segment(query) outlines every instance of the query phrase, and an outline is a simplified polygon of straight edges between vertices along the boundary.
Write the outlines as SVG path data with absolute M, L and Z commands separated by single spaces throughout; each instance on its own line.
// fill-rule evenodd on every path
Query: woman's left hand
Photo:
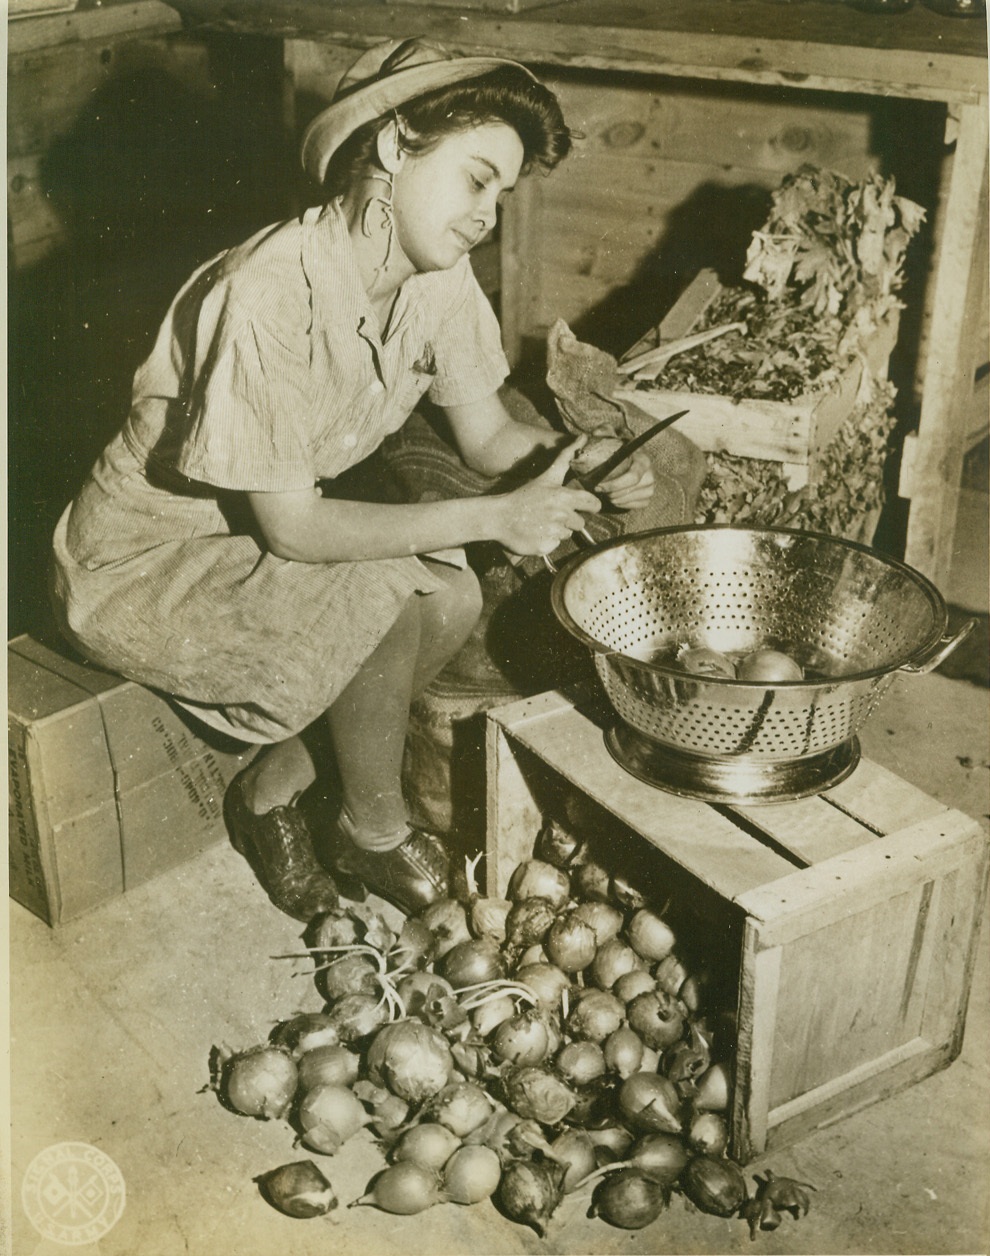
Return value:
M 651 459 L 644 450 L 637 450 L 596 487 L 596 491 L 602 494 L 611 506 L 625 510 L 633 510 L 646 506 L 652 498 L 656 482 Z

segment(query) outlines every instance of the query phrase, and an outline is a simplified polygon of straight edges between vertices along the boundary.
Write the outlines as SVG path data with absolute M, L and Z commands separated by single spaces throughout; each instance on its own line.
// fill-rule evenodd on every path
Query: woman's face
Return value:
M 421 272 L 450 268 L 495 227 L 499 199 L 516 185 L 525 152 L 516 130 L 498 121 L 447 135 L 428 151 L 418 154 L 402 151 L 394 180 L 393 203 L 398 241 L 410 262 Z

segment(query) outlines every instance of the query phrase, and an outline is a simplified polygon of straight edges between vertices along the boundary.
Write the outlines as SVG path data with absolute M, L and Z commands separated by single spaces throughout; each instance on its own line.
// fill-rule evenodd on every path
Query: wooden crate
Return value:
M 752 399 L 735 400 L 725 396 L 622 385 L 615 394 L 619 399 L 631 402 L 656 419 L 680 409 L 690 410 L 677 427 L 704 450 L 780 463 L 790 489 L 795 490 L 815 481 L 819 455 L 826 449 L 856 404 L 865 364 L 858 358 L 847 366 L 836 383 L 787 402 Z M 722 290 L 717 278 L 712 271 L 701 271 L 657 328 L 650 331 L 628 352 L 630 357 L 694 331 L 700 318 Z M 898 320 L 892 317 L 871 339 L 863 351 L 867 366 L 876 378 L 885 378 L 889 356 L 897 340 Z
M 626 774 L 604 748 L 602 730 L 607 718 L 588 699 L 551 692 L 492 710 L 487 716 L 488 892 L 503 894 L 515 864 L 530 856 L 542 819 L 578 802 L 602 818 L 592 827 L 611 844 L 627 842 L 629 866 L 709 907 L 711 939 L 726 952 L 736 997 L 737 1039 L 731 1121 L 732 1153 L 742 1163 L 799 1139 L 948 1065 L 960 1050 L 987 880 L 988 836 L 973 819 L 940 803 L 876 764 L 863 760 L 848 779 L 819 797 L 758 807 L 716 807 L 665 793 Z

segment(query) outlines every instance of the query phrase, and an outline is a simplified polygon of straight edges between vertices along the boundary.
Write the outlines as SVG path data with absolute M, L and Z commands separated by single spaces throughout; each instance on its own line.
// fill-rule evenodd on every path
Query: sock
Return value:
M 412 831 L 407 823 L 397 832 L 393 831 L 383 834 L 360 832 L 347 806 L 341 806 L 337 822 L 342 833 L 360 849 L 375 853 L 385 853 L 401 845 Z

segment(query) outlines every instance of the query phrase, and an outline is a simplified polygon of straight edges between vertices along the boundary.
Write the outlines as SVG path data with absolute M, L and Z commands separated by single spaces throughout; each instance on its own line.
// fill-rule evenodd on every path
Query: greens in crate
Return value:
M 763 228 L 753 234 L 743 276 L 747 286 L 725 289 L 707 309 L 697 329 L 744 321 L 746 332 L 734 332 L 672 358 L 653 382 L 641 382 L 639 386 L 786 402 L 832 382 L 888 314 L 902 306 L 896 295 L 904 280 L 904 261 L 908 244 L 924 221 L 925 211 L 912 201 L 895 195 L 893 180 L 874 175 L 857 183 L 833 171 L 805 167 L 786 178 L 774 194 L 772 210 Z

